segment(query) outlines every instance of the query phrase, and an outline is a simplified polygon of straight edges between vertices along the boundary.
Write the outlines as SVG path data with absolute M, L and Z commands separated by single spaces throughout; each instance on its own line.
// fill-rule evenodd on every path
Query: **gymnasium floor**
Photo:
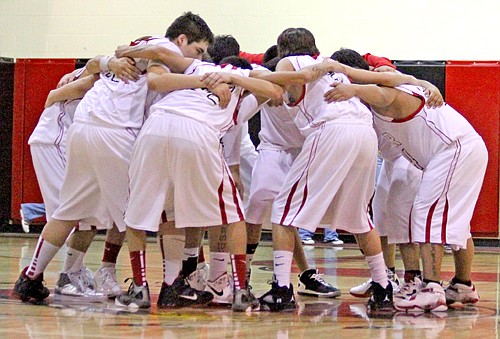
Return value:
M 0 239 L 0 304 L 0 338 L 159 338 L 353 338 L 498 338 L 498 328 L 500 252 L 498 248 L 478 247 L 474 265 L 473 279 L 482 299 L 475 307 L 455 305 L 446 312 L 415 315 L 397 314 L 389 319 L 375 319 L 366 317 L 365 300 L 351 297 L 348 288 L 366 281 L 368 274 L 367 267 L 356 245 L 346 244 L 341 247 L 319 244 L 305 247 L 309 262 L 325 273 L 325 279 L 342 290 L 342 296 L 336 299 L 322 299 L 298 296 L 295 312 L 279 313 L 260 312 L 250 313 L 234 313 L 227 307 L 214 307 L 199 309 L 157 310 L 154 305 L 149 311 L 128 312 L 107 301 L 49 297 L 48 303 L 43 305 L 26 304 L 9 297 L 10 291 L 22 268 L 28 264 L 36 243 L 36 238 L 31 235 L 1 234 Z M 258 248 L 252 267 L 252 283 L 255 294 L 259 296 L 270 288 L 266 283 L 271 277 L 271 243 L 265 242 Z M 147 255 L 148 278 L 154 304 L 160 287 L 161 275 L 161 261 L 156 243 L 149 243 Z M 95 240 L 86 256 L 86 265 L 93 270 L 98 269 L 102 253 L 103 241 Z M 63 259 L 62 250 L 44 273 L 47 286 L 53 290 Z M 119 258 L 117 275 L 122 281 L 131 275 L 126 245 Z M 453 256 L 447 253 L 443 264 L 444 280 L 451 280 L 453 269 Z M 296 287 L 298 270 L 294 267 L 292 281 Z M 399 256 L 397 262 L 398 273 L 402 265 Z M 204 248 L 208 259 L 208 247 Z M 124 290 L 129 286 L 123 283 Z

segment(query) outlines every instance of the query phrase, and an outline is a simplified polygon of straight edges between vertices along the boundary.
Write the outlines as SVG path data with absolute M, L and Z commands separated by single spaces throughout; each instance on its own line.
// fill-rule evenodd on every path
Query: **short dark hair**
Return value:
M 220 65 L 229 64 L 231 65 L 239 68 L 252 70 L 253 68 L 249 62 L 245 59 L 238 56 L 229 56 L 224 58 L 220 61 Z
M 281 58 L 277 56 L 272 59 L 264 63 L 262 66 L 274 72 L 276 69 L 277 64 L 278 64 L 281 59 Z
M 369 70 L 369 65 L 365 59 L 357 52 L 351 49 L 342 48 L 331 55 L 331 59 L 335 60 L 341 63 L 351 67 L 360 69 Z
M 174 20 L 167 30 L 165 36 L 170 39 L 174 39 L 183 34 L 188 38 L 188 44 L 194 42 L 206 41 L 210 44 L 213 43 L 214 36 L 212 32 L 206 22 L 198 15 L 194 14 L 191 12 L 186 12 Z
M 278 49 L 278 53 L 280 57 L 285 57 L 295 55 L 309 55 L 311 56 L 319 54 L 318 48 L 316 47 L 314 35 L 310 31 L 305 28 L 288 28 L 282 32 L 279 36 L 277 41 Z
M 213 44 L 208 47 L 207 51 L 210 55 L 214 63 L 219 64 L 223 58 L 231 56 L 238 56 L 240 52 L 240 45 L 234 37 L 230 35 L 219 35 L 215 36 Z
M 263 56 L 263 63 L 265 63 L 278 56 L 278 46 L 276 45 L 272 45 L 272 46 L 268 48 L 265 52 Z

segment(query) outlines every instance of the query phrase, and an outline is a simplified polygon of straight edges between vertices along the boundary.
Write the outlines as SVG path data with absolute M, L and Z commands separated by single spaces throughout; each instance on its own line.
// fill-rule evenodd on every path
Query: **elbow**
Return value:
M 282 98 L 284 93 L 284 91 L 282 87 L 275 85 L 274 87 L 273 85 L 272 96 L 271 94 L 270 99 L 273 99 L 278 100 Z

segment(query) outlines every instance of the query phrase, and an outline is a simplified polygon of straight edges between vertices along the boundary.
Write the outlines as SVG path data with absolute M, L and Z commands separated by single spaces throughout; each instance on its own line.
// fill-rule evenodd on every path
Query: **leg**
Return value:
M 261 306 L 264 310 L 275 311 L 281 311 L 295 308 L 295 302 L 293 294 L 293 287 L 290 283 L 291 266 L 293 254 L 295 246 L 295 239 L 297 232 L 294 227 L 281 225 L 273 223 L 273 248 L 274 276 L 271 290 L 264 294 L 260 299 Z
M 311 295 L 322 297 L 336 297 L 341 295 L 341 291 L 325 281 L 323 279 L 316 268 L 310 268 L 306 258 L 299 233 L 302 230 L 307 232 L 309 231 L 298 228 L 300 229 L 295 229 L 294 240 L 294 247 L 293 258 L 301 272 L 299 275 L 298 290 L 298 294 Z
M 475 303 L 479 301 L 479 296 L 474 285 L 471 280 L 472 263 L 474 255 L 474 246 L 473 239 L 469 238 L 467 241 L 467 248 L 458 250 L 453 252 L 455 264 L 455 275 L 450 284 L 446 289 L 446 300 L 448 304 L 456 302 L 461 302 L 462 304 Z
M 73 228 L 76 224 L 76 221 L 66 221 L 51 219 L 45 226 L 40 236 L 32 259 L 30 263 L 21 273 L 19 278 L 15 284 L 13 291 L 14 295 L 25 301 L 31 299 L 42 300 L 48 297 L 50 293 L 48 289 L 43 284 L 43 272 L 47 266 L 62 246 Z
M 146 278 L 146 232 L 142 230 L 134 229 L 130 227 L 126 227 L 126 234 L 129 250 L 130 259 L 133 273 L 133 280 L 129 287 L 128 292 L 115 298 L 115 305 L 136 308 L 149 308 L 151 304 L 149 288 Z
M 86 231 L 76 231 L 71 234 L 67 242 L 67 249 L 63 269 L 56 284 L 54 292 L 58 294 L 74 296 L 95 296 L 95 292 L 94 275 L 92 271 L 84 266 L 83 260 L 96 232 L 95 230 L 90 230 Z

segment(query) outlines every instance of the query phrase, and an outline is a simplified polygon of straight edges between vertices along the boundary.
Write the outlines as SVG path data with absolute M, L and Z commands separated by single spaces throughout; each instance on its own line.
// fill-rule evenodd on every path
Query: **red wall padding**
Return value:
M 20 220 L 19 210 L 21 203 L 30 202 L 43 202 L 34 171 L 27 141 L 38 121 L 40 115 L 43 110 L 46 98 L 50 90 L 55 88 L 61 77 L 75 69 L 75 59 L 17 59 L 15 64 L 14 87 L 13 125 L 12 150 L 12 184 L 11 219 Z
M 491 236 L 498 237 L 499 201 L 499 159 L 498 154 L 499 148 L 500 100 L 500 62 L 448 61 L 446 68 L 446 102 L 463 114 L 485 141 L 489 155 L 489 161 L 484 182 L 471 224 L 473 236 Z

